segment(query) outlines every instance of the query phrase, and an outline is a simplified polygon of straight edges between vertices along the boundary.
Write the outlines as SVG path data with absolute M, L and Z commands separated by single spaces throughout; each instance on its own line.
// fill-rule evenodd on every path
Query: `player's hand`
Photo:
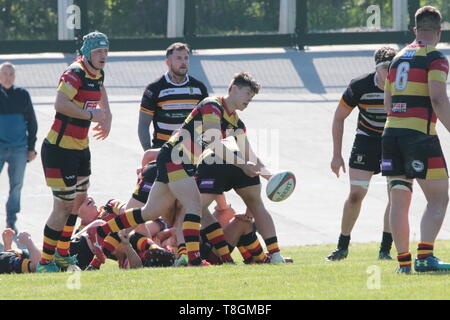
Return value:
M 26 232 L 20 232 L 18 236 L 18 240 L 19 244 L 24 246 L 31 241 L 31 237 L 30 233 Z
M 27 162 L 31 162 L 32 161 L 36 158 L 37 154 L 37 152 L 35 151 L 28 151 L 27 160 Z
M 94 137 L 98 140 L 102 140 L 106 139 L 109 135 L 111 128 L 112 118 L 109 114 L 108 116 L 103 110 L 104 115 L 103 119 L 98 122 L 98 124 L 92 129 L 97 132 L 95 134 L 94 132 Z
M 340 171 L 341 167 L 343 171 L 345 174 L 346 172 L 346 170 L 344 161 L 342 157 L 343 156 L 334 156 L 331 162 L 331 169 L 339 179 Z
M 104 120 L 106 116 L 104 110 L 103 110 L 99 108 L 93 108 L 95 109 L 91 109 L 88 111 L 92 112 L 92 117 L 91 122 L 100 122 Z
M 3 231 L 2 235 L 3 243 L 12 243 L 15 233 L 15 231 L 13 229 L 7 228 Z
M 253 178 L 254 177 L 258 176 L 260 173 L 260 172 L 257 165 L 251 162 L 247 162 L 246 164 L 242 166 L 242 169 L 246 175 Z

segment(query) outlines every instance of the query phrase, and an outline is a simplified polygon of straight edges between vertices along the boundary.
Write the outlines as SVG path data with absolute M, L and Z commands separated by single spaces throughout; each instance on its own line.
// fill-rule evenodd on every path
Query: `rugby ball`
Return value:
M 270 178 L 266 187 L 266 194 L 269 199 L 275 202 L 282 201 L 286 199 L 291 195 L 295 188 L 296 182 L 295 176 L 292 172 L 284 171 L 274 175 Z

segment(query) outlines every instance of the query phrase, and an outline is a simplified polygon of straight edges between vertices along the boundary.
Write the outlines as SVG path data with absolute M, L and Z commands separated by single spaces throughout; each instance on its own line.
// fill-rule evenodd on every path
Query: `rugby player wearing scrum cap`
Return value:
M 59 81 L 55 105 L 56 115 L 52 126 L 42 146 L 41 156 L 47 185 L 52 189 L 53 197 L 53 208 L 44 230 L 43 250 L 40 262 L 37 267 L 37 272 L 56 272 L 63 268 L 76 264 L 75 258 L 69 255 L 70 240 L 76 220 L 78 208 L 86 196 L 89 184 L 89 177 L 91 173 L 88 132 L 92 121 L 98 124 L 92 129 L 96 132 L 93 136 L 100 140 L 107 138 L 110 132 L 112 117 L 109 106 L 107 94 L 103 85 L 104 81 L 104 69 L 108 53 L 109 45 L 107 37 L 102 33 L 95 31 L 84 36 L 80 55 L 65 71 Z

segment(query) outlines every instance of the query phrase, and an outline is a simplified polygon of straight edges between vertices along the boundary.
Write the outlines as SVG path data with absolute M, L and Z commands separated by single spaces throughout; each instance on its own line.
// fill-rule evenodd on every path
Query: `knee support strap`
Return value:
M 411 180 L 404 178 L 388 178 L 388 185 L 389 191 L 394 190 L 401 190 L 413 192 L 413 185 L 412 180 Z

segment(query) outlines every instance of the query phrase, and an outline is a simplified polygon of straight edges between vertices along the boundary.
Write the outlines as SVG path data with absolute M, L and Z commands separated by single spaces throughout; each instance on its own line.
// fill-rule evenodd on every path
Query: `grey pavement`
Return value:
M 263 160 L 275 171 L 290 170 L 297 176 L 297 187 L 292 196 L 283 202 L 275 203 L 265 198 L 265 202 L 275 221 L 281 246 L 335 243 L 338 239 L 343 204 L 349 189 L 348 175 L 344 174 L 338 180 L 329 168 L 332 153 L 331 124 L 334 112 L 341 94 L 352 78 L 373 70 L 372 53 L 378 46 L 336 46 L 311 48 L 305 51 L 278 49 L 205 50 L 193 52 L 190 74 L 205 82 L 212 95 L 223 95 L 233 74 L 239 71 L 250 71 L 263 85 L 261 92 L 240 116 L 246 124 L 252 144 Z M 108 139 L 100 142 L 91 137 L 92 171 L 90 194 L 101 204 L 111 198 L 129 199 L 136 181 L 136 171 L 142 152 L 136 133 L 140 99 L 145 86 L 166 71 L 163 52 L 111 53 L 105 72 L 106 78 L 105 85 L 109 94 L 113 118 L 113 128 Z M 17 65 L 17 84 L 26 87 L 31 92 L 39 124 L 37 148 L 39 148 L 52 123 L 54 113 L 53 104 L 58 77 L 74 56 L 53 53 L 45 54 L 0 56 L 0 62 L 8 60 Z M 18 229 L 30 231 L 40 246 L 44 226 L 52 206 L 51 192 L 45 185 L 40 158 L 28 165 L 22 195 L 22 210 L 19 216 Z M 383 215 L 387 200 L 385 178 L 374 176 L 360 216 L 352 234 L 352 242 L 381 241 Z M 410 212 L 411 240 L 419 240 L 420 218 L 426 203 L 419 187 L 416 183 Z M 353 142 L 357 112 L 353 112 L 346 122 L 342 155 L 347 159 Z M 6 201 L 8 181 L 5 167 L 0 177 L 0 230 L 5 226 L 4 205 Z M 438 129 L 446 158 L 450 160 L 450 136 L 440 123 Z M 239 212 L 244 210 L 244 205 L 233 191 L 226 194 L 233 207 Z M 450 222 L 447 218 L 438 239 L 450 239 Z M 450 55 L 450 48 L 442 48 L 445 54 Z

